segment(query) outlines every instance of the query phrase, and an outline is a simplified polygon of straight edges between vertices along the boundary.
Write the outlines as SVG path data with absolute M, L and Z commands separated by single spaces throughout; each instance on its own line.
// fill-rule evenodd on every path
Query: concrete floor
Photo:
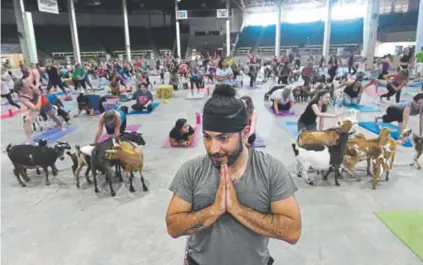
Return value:
M 21 188 L 13 174 L 11 164 L 4 151 L 1 156 L 1 222 L 2 256 L 1 261 L 3 265 L 49 265 L 168 264 L 182 264 L 186 238 L 172 239 L 167 233 L 164 219 L 171 194 L 168 187 L 175 173 L 182 163 L 205 152 L 202 142 L 194 149 L 162 149 L 161 143 L 177 118 L 186 117 L 191 123 L 195 123 L 195 113 L 201 111 L 205 100 L 185 100 L 186 91 L 181 91 L 167 104 L 163 104 L 151 115 L 129 116 L 129 124 L 140 123 L 147 144 L 144 149 L 145 165 L 144 174 L 150 192 L 143 192 L 138 177 L 135 182 L 136 193 L 131 194 L 128 190 L 128 179 L 122 184 L 116 181 L 115 185 L 116 197 L 112 198 L 107 186 L 102 186 L 99 193 L 95 194 L 92 187 L 81 176 L 81 190 L 75 187 L 70 167 L 70 159 L 56 163 L 60 171 L 59 177 L 50 177 L 51 186 L 44 186 L 44 176 L 37 176 L 35 172 L 30 172 L 31 180 L 27 188 Z M 303 223 L 302 237 L 294 247 L 277 240 L 270 240 L 270 251 L 277 264 L 304 265 L 415 265 L 423 263 L 406 246 L 377 219 L 373 212 L 379 210 L 418 209 L 423 207 L 423 184 L 422 172 L 408 166 L 413 156 L 413 149 L 400 147 L 389 183 L 382 180 L 375 191 L 371 189 L 371 179 L 363 175 L 362 181 L 358 182 L 346 176 L 341 182 L 341 187 L 336 187 L 332 178 L 327 182 L 318 179 L 313 186 L 308 186 L 303 179 L 293 178 L 299 188 L 296 195 L 302 211 Z M 251 90 L 243 88 L 238 92 L 242 95 L 247 94 L 253 98 L 258 115 L 258 135 L 264 138 L 268 148 L 262 149 L 282 161 L 294 173 L 294 158 L 290 144 L 295 140 L 278 124 L 285 118 L 276 118 L 267 112 L 263 103 L 263 95 L 270 85 L 265 83 L 261 89 Z M 79 126 L 78 130 L 64 138 L 72 145 L 92 143 L 98 118 L 81 117 L 72 120 L 72 124 Z M 18 117 L 1 121 L 1 151 L 5 150 L 8 143 L 21 143 L 24 139 L 23 130 Z M 360 114 L 360 120 L 371 120 L 377 113 Z M 413 117 L 410 122 L 412 129 L 418 129 L 417 119 Z M 295 107 L 298 114 L 304 109 L 305 104 L 299 104 Z M 327 121 L 326 126 L 334 125 L 334 121 Z M 360 128 L 368 137 L 372 134 Z M 98 182 L 103 184 L 103 175 Z M 364 169 L 365 165 L 360 163 L 360 168 Z

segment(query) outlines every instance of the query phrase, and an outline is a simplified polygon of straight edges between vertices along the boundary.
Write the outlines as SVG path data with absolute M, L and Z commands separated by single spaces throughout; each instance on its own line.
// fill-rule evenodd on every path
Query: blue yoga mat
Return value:
M 423 86 L 423 82 L 416 82 L 408 85 L 406 85 L 407 87 L 420 88 Z
M 143 110 L 145 111 L 138 111 L 132 110 L 127 114 L 130 115 L 146 114 L 149 114 L 153 112 L 160 104 L 160 102 L 154 102 L 152 103 L 153 105 L 153 110 L 151 111 Z
M 397 140 L 399 139 L 398 127 L 389 123 L 380 123 L 378 127 L 375 122 L 371 121 L 366 121 L 368 122 L 359 122 L 359 126 L 360 126 L 376 134 L 379 134 L 380 132 L 380 127 L 385 128 L 387 128 L 391 130 L 390 136 L 394 139 Z M 412 144 L 410 140 L 408 138 L 402 146 L 407 147 L 412 147 Z
M 380 110 L 380 108 L 376 106 L 368 105 L 364 105 L 348 104 L 344 104 L 344 107 L 352 109 L 355 109 L 361 112 L 379 112 Z
M 64 92 L 62 91 L 57 91 L 55 94 L 59 96 L 64 95 Z M 71 90 L 65 89 L 68 94 L 72 92 Z
M 54 128 L 47 131 L 43 132 L 40 134 L 32 137 L 32 143 L 35 145 L 37 140 L 43 139 L 47 140 L 48 144 L 52 144 L 58 140 L 71 133 L 75 131 L 78 127 L 76 126 L 68 126 L 70 127 L 66 127 L 66 131 L 61 131 L 60 128 Z
M 282 121 L 280 124 L 291 136 L 296 137 L 297 137 L 297 121 Z

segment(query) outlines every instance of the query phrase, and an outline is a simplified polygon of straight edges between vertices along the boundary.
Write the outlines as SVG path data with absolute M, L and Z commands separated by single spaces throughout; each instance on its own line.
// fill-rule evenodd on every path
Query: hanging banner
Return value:
M 57 0 L 38 0 L 38 8 L 40 12 L 44 12 L 48 13 L 59 14 L 59 11 L 58 4 Z
M 228 9 L 218 9 L 216 10 L 217 14 L 217 18 L 227 18 L 229 17 L 229 13 Z
M 176 13 L 176 19 L 186 19 L 188 18 L 188 14 L 187 10 L 178 10 Z

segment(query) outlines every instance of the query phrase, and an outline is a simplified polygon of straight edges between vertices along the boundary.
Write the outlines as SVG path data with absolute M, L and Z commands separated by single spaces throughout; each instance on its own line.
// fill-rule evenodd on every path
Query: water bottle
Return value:
M 201 124 L 201 115 L 198 111 L 196 114 L 196 124 L 199 125 Z

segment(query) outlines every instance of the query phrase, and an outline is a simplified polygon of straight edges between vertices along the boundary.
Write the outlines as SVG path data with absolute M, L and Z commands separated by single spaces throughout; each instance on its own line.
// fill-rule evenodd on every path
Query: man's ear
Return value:
M 250 126 L 248 125 L 242 130 L 241 134 L 244 139 L 247 139 L 249 135 L 250 131 Z

